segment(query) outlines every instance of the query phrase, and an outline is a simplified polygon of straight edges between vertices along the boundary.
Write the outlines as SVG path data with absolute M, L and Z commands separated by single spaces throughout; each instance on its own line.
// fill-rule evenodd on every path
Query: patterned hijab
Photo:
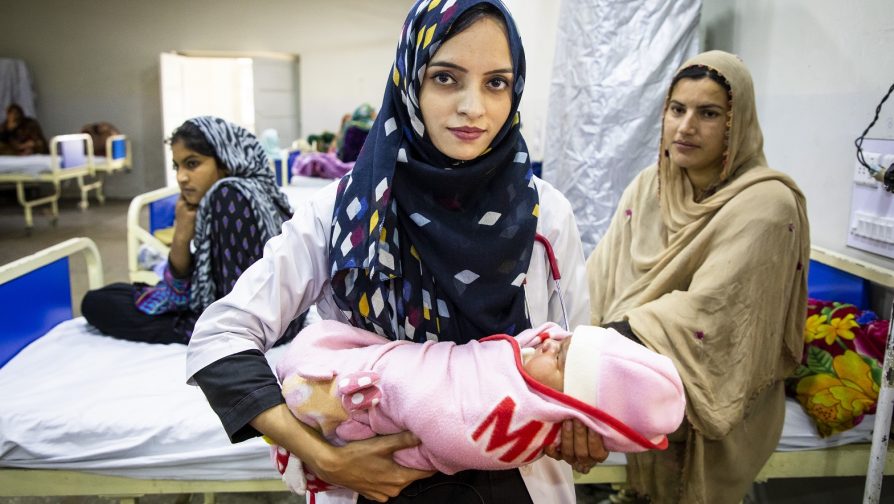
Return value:
M 519 130 L 518 106 L 524 85 L 525 61 L 521 41 L 509 12 L 498 0 L 418 0 L 411 9 L 403 28 L 381 108 L 352 173 L 341 180 L 334 210 L 330 260 L 336 302 L 353 324 L 393 339 L 469 341 L 494 333 L 515 334 L 530 325 L 526 314 L 523 284 L 530 260 L 539 209 L 527 149 Z M 490 146 L 479 158 L 459 163 L 437 150 L 425 130 L 418 99 L 426 66 L 450 31 L 455 20 L 473 5 L 486 3 L 495 7 L 505 20 L 514 74 L 511 112 Z
M 242 127 L 213 116 L 203 116 L 187 120 L 198 127 L 228 171 L 229 176 L 219 180 L 208 190 L 200 202 L 197 213 L 193 243 L 195 249 L 190 291 L 190 309 L 199 313 L 217 299 L 217 288 L 211 270 L 211 220 L 210 195 L 219 190 L 236 189 L 250 201 L 252 215 L 243 216 L 249 224 L 257 224 L 261 243 L 280 233 L 283 221 L 292 215 L 291 207 L 285 195 L 279 190 L 263 148 L 254 135 Z

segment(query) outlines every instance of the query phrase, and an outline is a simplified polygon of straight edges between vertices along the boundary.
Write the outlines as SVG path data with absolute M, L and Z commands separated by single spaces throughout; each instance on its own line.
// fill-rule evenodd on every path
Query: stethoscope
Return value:
M 560 285 L 561 276 L 558 263 L 551 244 L 547 238 L 539 233 L 535 233 L 535 242 L 539 243 L 544 247 L 548 262 L 550 271 L 550 275 L 554 281 L 556 292 L 558 297 L 563 318 L 563 327 L 567 332 L 568 328 L 568 318 L 563 296 Z

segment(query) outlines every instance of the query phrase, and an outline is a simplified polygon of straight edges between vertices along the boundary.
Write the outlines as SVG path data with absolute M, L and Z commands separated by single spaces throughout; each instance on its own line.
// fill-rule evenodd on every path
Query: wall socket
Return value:
M 882 183 L 874 179 L 869 170 L 855 161 L 854 182 L 851 203 L 850 223 L 846 245 L 894 259 L 894 194 L 887 192 Z M 882 172 L 894 163 L 894 140 L 872 139 L 865 139 L 862 146 L 866 163 L 877 170 Z
M 881 183 L 874 179 L 867 168 L 858 162 L 859 163 L 855 163 L 856 169 L 854 180 L 855 184 L 872 188 L 881 188 Z

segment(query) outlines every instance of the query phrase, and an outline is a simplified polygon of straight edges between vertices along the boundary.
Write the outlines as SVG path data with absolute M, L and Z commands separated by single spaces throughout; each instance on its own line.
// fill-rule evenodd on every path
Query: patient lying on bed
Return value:
M 685 401 L 682 383 L 671 361 L 607 328 L 580 326 L 573 335 L 550 322 L 515 336 L 497 335 L 462 345 L 451 342 L 428 342 L 392 341 L 364 330 L 333 321 L 324 321 L 304 329 L 295 339 L 276 368 L 288 408 L 300 421 L 319 430 L 328 441 L 337 444 L 410 430 L 421 440 L 421 445 L 395 453 L 395 461 L 408 467 L 451 474 L 466 469 L 502 470 L 526 465 L 542 455 L 543 448 L 557 442 L 562 420 L 576 418 L 603 436 L 606 450 L 628 452 L 665 448 L 667 435 L 678 427 L 683 418 Z M 333 489 L 303 468 L 299 460 L 278 446 L 270 450 L 284 481 L 295 493 Z M 636 401 L 628 398 L 635 389 Z

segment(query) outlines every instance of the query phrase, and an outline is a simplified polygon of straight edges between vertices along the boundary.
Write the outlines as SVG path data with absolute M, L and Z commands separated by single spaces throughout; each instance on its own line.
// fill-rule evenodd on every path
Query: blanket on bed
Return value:
M 788 395 L 796 398 L 815 422 L 819 433 L 823 438 L 848 430 L 860 424 L 866 414 L 874 414 L 878 398 L 885 345 L 888 329 L 888 320 L 881 320 L 870 310 L 862 310 L 851 304 L 810 299 L 804 333 L 805 345 L 801 364 L 786 382 Z

